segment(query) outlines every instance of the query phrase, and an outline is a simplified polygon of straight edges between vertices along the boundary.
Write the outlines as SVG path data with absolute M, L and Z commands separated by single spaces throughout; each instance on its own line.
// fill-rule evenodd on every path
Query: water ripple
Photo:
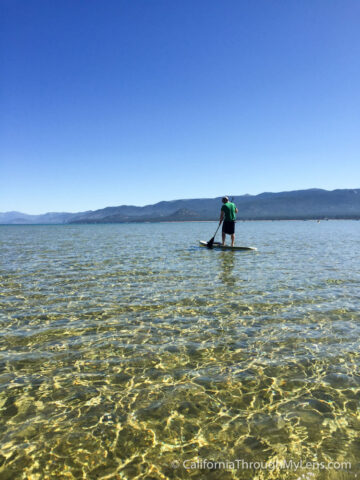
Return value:
M 360 442 L 359 259 L 360 233 L 357 222 L 239 222 L 240 243 L 258 246 L 258 252 L 222 252 L 196 248 L 197 239 L 212 237 L 212 223 L 67 226 L 28 226 L 0 227 L 1 262 L 0 317 L 0 405 L 1 411 L 0 478 L 177 479 L 345 479 L 359 475 Z M 182 462 L 195 462 L 202 458 L 214 461 L 323 461 L 352 462 L 351 470 L 257 469 L 186 469 Z

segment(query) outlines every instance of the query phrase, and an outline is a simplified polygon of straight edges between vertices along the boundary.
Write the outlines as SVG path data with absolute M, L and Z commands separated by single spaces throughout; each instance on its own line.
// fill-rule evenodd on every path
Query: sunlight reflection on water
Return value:
M 256 246 L 259 252 L 208 251 L 197 246 L 198 240 L 212 238 L 216 223 L 147 224 L 68 226 L 0 226 L 1 267 L 1 346 L 0 379 L 1 434 L 0 473 L 2 479 L 25 478 L 190 478 L 272 478 L 293 479 L 307 471 L 276 470 L 272 471 L 185 470 L 181 463 L 198 459 L 264 461 L 300 460 L 352 462 L 351 472 L 316 471 L 316 478 L 355 478 L 360 457 L 359 292 L 360 274 L 359 261 L 360 231 L 358 222 L 238 222 L 236 243 Z M 171 467 L 174 460 L 181 462 L 179 468 Z

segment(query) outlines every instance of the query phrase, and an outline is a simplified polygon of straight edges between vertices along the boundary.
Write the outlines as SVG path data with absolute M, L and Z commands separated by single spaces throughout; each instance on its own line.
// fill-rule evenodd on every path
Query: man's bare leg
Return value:
M 223 231 L 222 234 L 222 245 L 224 246 L 225 245 L 225 241 L 226 235 Z
M 234 247 L 235 238 L 235 234 L 232 234 L 231 237 L 231 246 Z

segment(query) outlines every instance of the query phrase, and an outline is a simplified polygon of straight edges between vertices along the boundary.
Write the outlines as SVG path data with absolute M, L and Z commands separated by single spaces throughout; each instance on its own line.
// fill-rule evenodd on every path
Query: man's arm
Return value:
M 222 222 L 224 217 L 224 213 L 225 212 L 221 211 L 219 223 L 219 226 Z

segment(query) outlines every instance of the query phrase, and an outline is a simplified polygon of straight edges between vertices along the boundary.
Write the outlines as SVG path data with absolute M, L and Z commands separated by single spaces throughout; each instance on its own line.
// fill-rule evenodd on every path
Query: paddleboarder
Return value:
M 235 227 L 236 213 L 238 213 L 238 209 L 234 203 L 229 201 L 228 197 L 223 197 L 222 200 L 223 206 L 222 204 L 219 225 L 223 222 L 222 233 L 222 245 L 225 245 L 226 234 L 231 235 L 231 246 L 234 247 L 235 237 Z

